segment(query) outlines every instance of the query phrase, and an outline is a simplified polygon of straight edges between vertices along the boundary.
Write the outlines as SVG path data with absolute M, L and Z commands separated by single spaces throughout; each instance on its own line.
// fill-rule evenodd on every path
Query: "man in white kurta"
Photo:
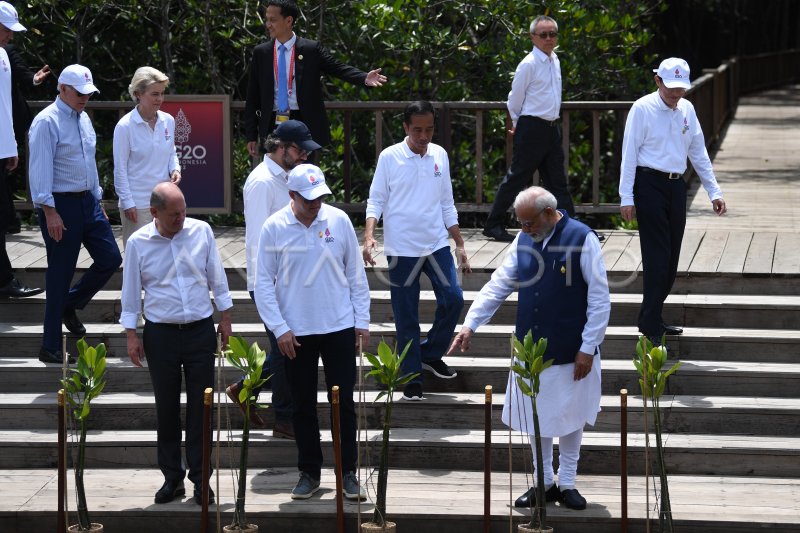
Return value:
M 516 336 L 521 339 L 531 329 L 535 341 L 543 337 L 549 340 L 545 360 L 554 359 L 554 364 L 542 373 L 537 405 L 541 432 L 545 487 L 548 501 L 558 501 L 572 509 L 585 509 L 586 501 L 574 487 L 584 424 L 593 425 L 600 407 L 601 387 L 600 347 L 610 315 L 610 299 L 606 274 L 599 241 L 592 230 L 558 210 L 555 197 L 543 188 L 531 187 L 518 194 L 513 206 L 523 230 L 511 245 L 502 265 L 482 289 L 470 308 L 461 331 L 454 340 L 448 353 L 460 348 L 462 352 L 469 350 L 471 338 L 477 328 L 488 322 L 506 298 L 515 290 L 519 290 Z M 531 446 L 535 453 L 530 399 L 519 390 L 514 374 L 510 371 L 502 419 L 511 428 L 531 435 Z M 553 465 L 553 440 L 559 438 L 559 485 L 555 485 Z M 517 507 L 530 507 L 535 499 L 535 492 L 532 488 L 514 502 Z

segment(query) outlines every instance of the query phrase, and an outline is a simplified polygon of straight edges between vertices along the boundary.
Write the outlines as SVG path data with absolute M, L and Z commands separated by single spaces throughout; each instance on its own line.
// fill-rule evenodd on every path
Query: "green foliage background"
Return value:
M 564 100 L 632 100 L 651 89 L 651 75 L 648 69 L 656 60 L 643 52 L 653 37 L 653 18 L 667 7 L 661 0 L 556 0 L 536 2 L 501 0 L 325 0 L 300 3 L 302 13 L 295 29 L 299 35 L 320 40 L 335 57 L 365 70 L 381 67 L 390 80 L 384 87 L 370 90 L 325 78 L 328 100 L 408 100 L 422 98 L 438 101 L 480 100 L 505 102 L 516 65 L 532 47 L 527 33 L 530 22 L 538 14 L 547 14 L 558 20 L 560 32 L 558 53 L 562 64 Z M 29 32 L 15 36 L 33 68 L 48 62 L 55 72 L 76 61 L 91 68 L 103 100 L 128 100 L 127 85 L 136 67 L 148 64 L 165 71 L 171 78 L 170 92 L 186 94 L 231 94 L 234 100 L 244 100 L 251 48 L 266 39 L 263 23 L 263 7 L 254 0 L 211 0 L 75 1 L 30 0 L 14 4 Z M 474 113 L 453 114 L 453 149 L 451 155 L 457 201 L 471 202 L 475 176 Z M 591 116 L 578 114 L 572 118 L 570 178 L 576 200 L 589 199 L 591 173 Z M 354 201 L 365 200 L 375 161 L 372 113 L 355 113 L 353 120 Z M 494 112 L 485 119 L 484 163 L 487 199 L 491 202 L 496 181 L 505 173 L 505 112 Z M 611 115 L 603 117 L 603 191 L 606 201 L 615 201 L 621 123 Z M 331 112 L 334 145 L 325 151 L 321 164 L 333 184 L 340 183 L 343 130 L 341 115 Z M 109 191 L 111 178 L 110 145 L 116 116 L 98 125 L 100 169 Z M 250 168 L 240 133 L 240 117 L 235 113 L 234 166 L 237 198 Z M 404 135 L 399 114 L 384 113 L 384 146 L 397 141 Z M 52 98 L 55 83 L 51 78 L 48 92 L 33 98 Z

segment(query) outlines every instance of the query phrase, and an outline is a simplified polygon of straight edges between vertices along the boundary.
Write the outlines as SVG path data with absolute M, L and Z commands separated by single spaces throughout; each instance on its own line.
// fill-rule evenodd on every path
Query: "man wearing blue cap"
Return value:
M 76 309 L 82 309 L 117 270 L 122 260 L 106 214 L 101 204 L 102 194 L 95 158 L 96 135 L 89 117 L 83 112 L 92 94 L 99 91 L 94 84 L 91 71 L 85 66 L 74 64 L 63 69 L 58 78 L 58 95 L 55 101 L 40 112 L 34 119 L 29 132 L 30 159 L 29 164 L 30 189 L 47 252 L 46 299 L 43 338 L 38 360 L 47 363 L 60 363 L 63 357 L 61 350 L 62 321 L 69 331 L 78 336 L 86 335 L 86 330 L 76 313 Z M 71 287 L 81 245 L 85 247 L 94 262 L 82 277 Z
M 267 218 L 289 204 L 288 173 L 297 166 L 305 162 L 310 153 L 321 148 L 313 139 L 305 123 L 295 120 L 289 120 L 280 124 L 265 140 L 264 147 L 266 154 L 262 162 L 253 169 L 243 186 L 244 213 L 246 226 L 246 246 L 247 288 L 252 298 L 254 294 L 259 234 Z M 275 424 L 273 428 L 273 437 L 294 438 L 292 419 L 292 399 L 285 373 L 285 358 L 277 349 L 277 342 L 271 331 L 267 328 L 271 349 L 262 373 L 263 378 L 272 375 L 266 385 L 272 388 L 272 407 L 275 413 Z M 226 392 L 229 398 L 245 410 L 238 397 L 243 384 L 241 380 L 227 387 Z M 254 426 L 263 427 L 265 423 L 255 408 L 250 407 L 250 421 Z M 253 392 L 258 397 L 260 388 Z
M 6 231 L 14 217 L 13 202 L 6 182 L 8 173 L 16 168 L 19 161 L 17 143 L 14 135 L 12 107 L 12 72 L 9 57 L 4 48 L 12 38 L 14 32 L 25 31 L 25 27 L 19 23 L 17 12 L 9 3 L 2 1 L 0 5 L 0 115 L 3 126 L 0 130 L 0 297 L 27 297 L 41 293 L 44 289 L 27 287 L 14 277 L 10 260 L 6 251 Z
M 715 213 L 722 216 L 726 211 L 726 205 L 716 179 L 705 145 L 704 136 L 692 103 L 682 97 L 691 88 L 689 64 L 681 58 L 669 58 L 662 61 L 654 77 L 658 90 L 643 97 L 634 103 L 628 115 L 624 134 L 619 193 L 621 198 L 620 211 L 624 221 L 638 220 L 643 271 L 643 299 L 638 318 L 638 329 L 656 344 L 660 344 L 661 335 L 680 335 L 683 331 L 681 327 L 665 324 L 662 317 L 663 304 L 675 280 L 686 219 L 687 185 L 683 178 L 689 158 L 710 199 Z

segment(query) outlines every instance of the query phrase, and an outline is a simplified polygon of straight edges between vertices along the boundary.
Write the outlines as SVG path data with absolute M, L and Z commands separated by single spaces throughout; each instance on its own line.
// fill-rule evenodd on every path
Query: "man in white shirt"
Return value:
M 448 235 L 455 241 L 458 265 L 467 273 L 470 269 L 458 223 L 458 215 L 454 204 L 448 157 L 443 148 L 431 142 L 434 129 L 434 109 L 429 101 L 415 101 L 405 107 L 403 127 L 407 136 L 403 141 L 383 150 L 379 157 L 367 201 L 365 234 L 362 254 L 365 264 L 376 265 L 371 255 L 377 245 L 373 231 L 382 215 L 384 222 L 384 254 L 387 258 L 392 307 L 395 320 L 398 347 L 402 350 L 410 340 L 412 344 L 403 362 L 403 373 L 420 373 L 423 368 L 444 379 L 451 379 L 458 375 L 442 359 L 451 339 L 463 307 L 463 296 L 450 250 Z M 423 271 L 430 280 L 437 300 L 435 319 L 424 341 L 420 342 L 419 306 L 420 276 Z M 424 400 L 421 374 L 406 385 L 402 398 L 412 401 Z
M 540 187 L 531 187 L 518 194 L 513 206 L 522 229 L 510 247 L 501 267 L 494 272 L 490 280 L 482 289 L 470 308 L 461 330 L 448 351 L 468 351 L 473 334 L 479 326 L 487 323 L 503 302 L 515 290 L 519 290 L 515 336 L 521 341 L 530 330 L 536 343 L 541 337 L 548 340 L 544 360 L 554 359 L 553 365 L 542 373 L 537 404 L 542 439 L 543 471 L 547 501 L 557 501 L 572 509 L 585 509 L 586 501 L 574 487 L 584 425 L 594 425 L 600 407 L 601 391 L 600 346 L 603 340 L 610 313 L 610 299 L 604 262 L 598 238 L 591 229 L 567 215 L 566 211 L 556 209 L 557 201 L 551 193 Z M 530 399 L 521 393 L 512 370 L 509 375 L 502 418 L 512 429 L 529 433 L 534 458 L 536 454 Z M 559 454 L 558 487 L 554 483 L 553 456 L 553 437 L 559 437 Z M 532 488 L 515 501 L 516 507 L 532 507 L 535 503 L 535 492 Z
M 318 360 L 322 358 L 327 390 L 337 384 L 340 388 L 342 468 L 344 496 L 349 499 L 365 499 L 365 494 L 356 477 L 357 458 L 355 405 L 353 399 L 356 371 L 356 345 L 369 343 L 369 289 L 354 228 L 345 212 L 323 203 L 323 198 L 331 193 L 319 168 L 308 163 L 296 167 L 289 173 L 288 186 L 292 203 L 268 218 L 261 231 L 255 288 L 255 301 L 262 320 L 277 339 L 278 350 L 287 358 L 286 371 L 294 404 L 293 420 L 300 478 L 291 495 L 292 499 L 308 499 L 319 489 L 323 461 L 317 412 Z
M 0 5 L 0 116 L 4 125 L 0 130 L 0 297 L 26 297 L 40 294 L 44 289 L 27 287 L 14 277 L 11 263 L 6 250 L 6 231 L 14 221 L 15 215 L 7 181 L 9 172 L 15 170 L 19 162 L 17 145 L 14 133 L 12 107 L 12 69 L 9 58 L 4 48 L 12 38 L 14 31 L 25 31 L 25 27 L 20 24 L 16 10 L 9 3 L 2 1 Z
M 518 65 L 508 97 L 507 106 L 512 122 L 513 147 L 512 162 L 505 177 L 498 187 L 495 199 L 483 231 L 483 235 L 499 241 L 510 242 L 515 238 L 505 230 L 504 223 L 507 212 L 517 193 L 527 185 L 532 178 L 534 171 L 538 169 L 543 186 L 552 192 L 557 199 L 559 208 L 566 210 L 569 216 L 574 216 L 574 206 L 566 181 L 560 119 L 562 88 L 560 62 L 554 50 L 558 40 L 558 26 L 555 20 L 547 16 L 537 16 L 530 25 L 530 38 L 535 48 Z
M 202 421 L 204 389 L 214 385 L 214 356 L 217 346 L 209 289 L 213 292 L 215 304 L 221 315 L 217 330 L 222 336 L 223 346 L 231 334 L 230 310 L 232 306 L 225 273 L 210 226 L 204 222 L 186 217 L 186 203 L 180 188 L 171 182 L 162 182 L 155 187 L 151 196 L 151 211 L 154 221 L 134 232 L 127 244 L 123 272 L 122 307 L 120 322 L 126 329 L 128 356 L 135 365 L 141 367 L 146 356 L 156 403 L 158 464 L 165 478 L 164 485 L 155 493 L 155 504 L 166 503 L 184 494 L 185 463 L 189 470 L 188 477 L 194 484 L 194 499 L 197 504 L 202 504 Z M 182 372 L 186 382 L 186 462 L 181 461 L 181 390 Z M 144 314 L 146 318 L 142 343 L 136 332 L 137 319 L 142 309 L 141 294 L 144 289 Z M 213 492 L 209 501 L 213 503 Z
M 268 217 L 288 205 L 291 201 L 287 183 L 289 170 L 305 162 L 310 153 L 321 148 L 312 138 L 306 125 L 297 120 L 289 120 L 280 124 L 266 139 L 264 145 L 266 153 L 263 160 L 249 175 L 243 187 L 244 212 L 246 227 L 245 239 L 247 272 L 247 287 L 252 299 L 254 294 L 259 237 L 263 226 Z M 285 374 L 285 357 L 277 350 L 277 341 L 271 331 L 266 329 L 271 348 L 262 372 L 262 378 L 270 377 L 265 386 L 272 388 L 271 408 L 275 414 L 275 424 L 273 428 L 273 437 L 294 438 L 291 392 Z M 229 398 L 244 410 L 245 406 L 239 400 L 239 393 L 243 385 L 241 380 L 227 387 L 226 392 Z M 266 424 L 255 408 L 250 406 L 250 422 L 261 428 Z M 253 394 L 258 397 L 261 389 L 256 389 Z
M 621 198 L 620 211 L 624 221 L 638 220 L 643 272 L 643 298 L 638 318 L 638 329 L 656 344 L 661 344 L 662 334 L 679 335 L 683 331 L 681 327 L 665 324 L 662 318 L 663 304 L 670 292 L 676 276 L 686 219 L 687 185 L 683 178 L 689 158 L 707 193 L 715 213 L 722 216 L 726 211 L 726 205 L 716 180 L 706 148 L 703 133 L 692 103 L 682 97 L 691 86 L 689 65 L 681 58 L 670 58 L 662 61 L 654 77 L 658 90 L 641 98 L 634 103 L 628 115 L 624 134 L 619 192 Z

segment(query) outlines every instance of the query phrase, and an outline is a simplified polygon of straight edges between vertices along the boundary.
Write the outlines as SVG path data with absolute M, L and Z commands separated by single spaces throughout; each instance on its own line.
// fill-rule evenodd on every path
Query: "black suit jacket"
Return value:
M 5 47 L 8 56 L 11 69 L 12 91 L 11 97 L 12 103 L 12 113 L 15 136 L 18 146 L 22 147 L 32 120 L 32 114 L 25 97 L 24 93 L 33 88 L 33 84 L 34 72 L 26 65 L 19 52 L 13 45 L 9 44 Z
M 354 84 L 364 85 L 367 73 L 334 59 L 317 41 L 297 37 L 294 70 L 298 105 L 302 121 L 309 127 L 313 139 L 319 144 L 324 146 L 330 144 L 330 125 L 324 108 L 323 87 L 320 77 L 323 73 L 331 75 Z M 245 131 L 247 141 L 256 141 L 270 133 L 274 128 L 274 120 L 272 116 L 274 101 L 273 39 L 255 47 L 250 66 L 249 81 L 245 109 Z

